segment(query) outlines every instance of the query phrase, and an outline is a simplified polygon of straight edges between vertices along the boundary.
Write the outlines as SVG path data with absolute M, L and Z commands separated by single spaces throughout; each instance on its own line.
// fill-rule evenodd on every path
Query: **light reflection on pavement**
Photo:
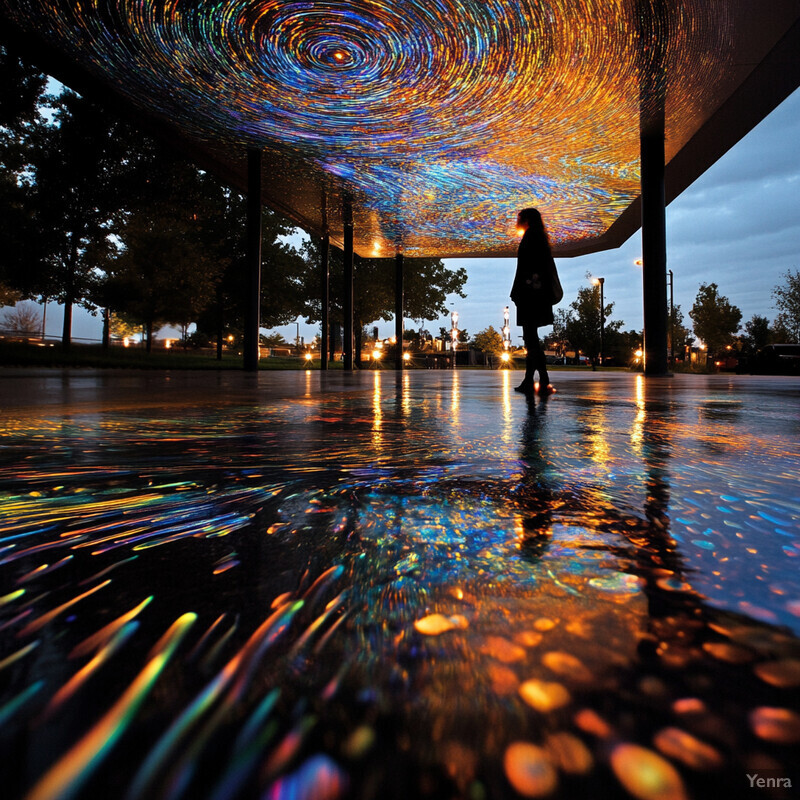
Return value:
M 797 380 L 719 376 L 648 379 L 628 374 L 558 373 L 558 395 L 529 401 L 511 391 L 517 375 L 507 372 L 262 373 L 218 375 L 8 371 L 2 386 L 4 422 L 0 455 L 0 730 L 4 783 L 19 797 L 469 797 L 531 796 L 676 797 L 742 792 L 748 769 L 781 779 L 792 774 L 800 741 L 800 598 L 799 408 Z

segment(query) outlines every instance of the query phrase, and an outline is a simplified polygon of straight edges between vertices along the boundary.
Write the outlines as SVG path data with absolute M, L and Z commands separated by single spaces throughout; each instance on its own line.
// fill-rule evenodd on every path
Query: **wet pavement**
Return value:
M 220 374 L 5 370 L 0 379 L 3 421 L 0 455 L 0 779 L 7 797 L 50 798 L 391 798 L 598 797 L 603 798 L 794 797 L 800 784 L 800 379 L 686 375 L 654 380 L 626 373 L 554 372 L 559 394 L 531 401 L 512 391 L 520 373 L 477 371 Z

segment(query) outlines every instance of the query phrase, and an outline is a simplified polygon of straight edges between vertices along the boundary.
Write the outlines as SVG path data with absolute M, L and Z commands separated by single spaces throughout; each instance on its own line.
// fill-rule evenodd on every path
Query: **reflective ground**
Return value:
M 628 374 L 557 373 L 558 395 L 530 401 L 512 391 L 520 373 L 474 371 L 337 373 L 191 374 L 4 371 L 0 385 L 3 414 L 0 466 L 0 766 L 4 797 L 53 798 L 404 798 L 585 797 L 590 798 L 797 797 L 800 775 L 800 380 L 788 378 L 678 376 L 654 380 Z

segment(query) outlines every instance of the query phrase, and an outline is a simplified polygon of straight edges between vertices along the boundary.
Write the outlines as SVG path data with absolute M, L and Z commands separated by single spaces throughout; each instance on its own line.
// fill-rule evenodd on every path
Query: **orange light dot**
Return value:
M 518 793 L 525 797 L 542 797 L 552 793 L 558 785 L 558 778 L 557 773 L 547 754 L 542 748 L 527 742 L 518 741 L 509 745 L 504 756 L 504 764 L 506 776 L 509 782 Z
M 571 696 L 568 690 L 560 683 L 543 681 L 536 679 L 530 679 L 520 686 L 519 693 L 524 701 L 538 712 L 547 713 L 564 706 L 571 702 Z
M 686 800 L 687 796 L 682 779 L 676 769 L 665 759 L 652 751 L 637 745 L 624 743 L 617 746 L 611 753 L 611 766 L 617 778 L 629 793 L 640 800 Z
M 440 614 L 432 614 L 419 620 L 415 621 L 414 626 L 417 631 L 425 635 L 435 636 L 446 632 L 452 630 L 456 627 L 452 620 Z

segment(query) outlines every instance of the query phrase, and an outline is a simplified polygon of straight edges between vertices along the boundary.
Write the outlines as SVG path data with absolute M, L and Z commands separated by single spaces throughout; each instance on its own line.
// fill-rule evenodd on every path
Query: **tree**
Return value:
M 109 334 L 118 339 L 132 338 L 141 331 L 141 324 L 124 313 L 117 312 L 109 314 Z
M 493 326 L 489 327 L 478 332 L 473 338 L 473 344 L 474 348 L 481 352 L 488 354 L 500 354 L 503 350 L 503 339 L 501 333 L 495 330 Z
M 778 314 L 776 320 L 777 325 L 788 333 L 787 343 L 800 343 L 800 271 L 795 270 L 794 272 L 788 271 L 784 275 L 785 283 L 774 288 L 772 294 Z
M 273 347 L 285 347 L 289 345 L 281 333 L 277 332 L 270 332 L 269 334 L 260 334 L 260 343 L 262 346 Z
M 42 326 L 42 316 L 40 310 L 32 303 L 24 302 L 16 305 L 15 308 L 4 310 L 3 319 L 4 326 L 14 334 L 40 334 Z
M 221 341 L 229 335 L 239 338 L 244 327 L 245 299 L 249 290 L 245 248 L 246 206 L 243 196 L 220 185 L 221 197 L 214 212 L 215 223 L 219 229 L 218 245 L 214 252 L 223 265 L 214 300 L 196 320 L 198 328 L 218 341 L 218 357 L 221 357 Z M 304 312 L 303 278 L 307 263 L 299 250 L 283 238 L 295 233 L 295 227 L 287 220 L 266 207 L 262 213 L 261 327 L 268 328 L 290 323 Z
M 217 274 L 196 233 L 196 225 L 175 209 L 165 205 L 136 210 L 129 218 L 121 234 L 124 248 L 109 268 L 104 294 L 111 309 L 120 310 L 142 322 L 146 330 L 147 353 L 151 351 L 153 329 L 167 322 L 187 324 L 212 300 Z
M 670 329 L 672 337 L 672 352 L 679 359 L 686 351 L 686 347 L 693 341 L 692 331 L 683 325 L 684 319 L 679 303 L 673 306 L 670 322 Z
M 577 299 L 570 304 L 565 323 L 565 337 L 574 348 L 584 353 L 594 362 L 600 351 L 600 328 L 601 324 L 600 305 L 600 289 L 598 284 L 579 289 Z M 604 328 L 606 332 L 617 332 L 624 324 L 622 320 L 610 321 L 614 306 L 613 302 L 604 305 Z
M 605 347 L 607 354 L 619 364 L 626 364 L 630 365 L 633 360 L 636 350 L 640 349 L 643 341 L 643 333 L 632 329 L 627 331 L 621 330 L 611 330 L 607 332 Z
M 47 81 L 46 76 L 20 59 L 7 42 L 0 42 L 0 304 L 12 303 L 24 296 L 34 296 L 38 261 L 36 255 L 39 239 L 31 201 L 33 192 L 30 172 L 38 130 L 45 124 L 39 111 Z
M 0 282 L 0 306 L 5 306 L 12 305 L 22 299 L 20 293 L 4 283 Z
M 543 340 L 543 347 L 547 350 L 554 350 L 558 356 L 563 356 L 568 347 L 567 328 L 570 318 L 570 312 L 562 308 L 556 308 L 554 311 L 554 322 L 551 332 L 546 335 Z
M 716 283 L 704 284 L 700 287 L 693 306 L 689 314 L 693 322 L 694 332 L 707 346 L 708 353 L 712 355 L 721 351 L 728 345 L 733 343 L 735 333 L 738 331 L 742 315 L 740 309 L 729 302 L 728 298 L 720 295 Z
M 140 140 L 129 126 L 71 91 L 64 91 L 57 100 L 54 123 L 42 129 L 33 166 L 35 215 L 39 233 L 38 260 L 43 268 L 37 291 L 40 295 L 56 299 L 64 305 L 63 347 L 68 347 L 71 340 L 72 307 L 77 303 L 94 308 L 91 296 L 100 272 L 104 272 L 115 251 L 109 236 L 116 231 L 115 219 L 119 221 L 121 186 L 130 169 L 128 162 L 129 148 Z
M 745 355 L 753 355 L 768 344 L 773 341 L 774 332 L 767 317 L 755 314 L 744 326 L 744 333 L 742 337 L 742 350 Z

